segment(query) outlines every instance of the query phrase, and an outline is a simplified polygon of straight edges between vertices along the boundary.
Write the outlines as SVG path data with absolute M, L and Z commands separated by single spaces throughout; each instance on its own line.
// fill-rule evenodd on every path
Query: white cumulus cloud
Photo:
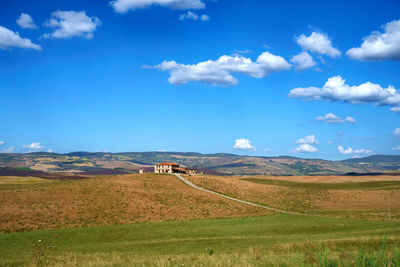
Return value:
M 21 38 L 19 34 L 8 29 L 4 27 L 0 26 L 0 49 L 7 49 L 11 47 L 27 48 L 37 50 L 41 50 L 41 46 L 38 45 L 31 42 L 31 40 L 25 38 Z
M 211 60 L 201 62 L 191 65 L 180 64 L 174 61 L 165 61 L 158 65 L 154 66 L 144 66 L 144 68 L 155 68 L 164 71 L 170 71 L 169 83 L 174 84 L 185 84 L 189 82 L 202 82 L 216 86 L 230 86 L 235 85 L 239 82 L 234 76 L 233 78 L 232 73 L 243 73 L 255 78 L 262 78 L 271 73 L 290 69 L 291 65 L 282 57 L 274 55 L 268 52 L 263 52 L 254 63 L 250 58 L 239 55 L 232 56 L 224 55 L 215 61 Z
M 240 139 L 236 139 L 233 148 L 245 150 L 254 151 L 256 150 L 256 147 L 252 145 L 249 139 L 241 138 Z
M 200 16 L 200 20 L 203 21 L 209 21 L 210 19 L 210 17 L 208 15 L 204 14 Z
M 319 150 L 317 148 L 309 144 L 302 144 L 297 147 L 296 147 L 294 151 L 297 152 L 305 152 L 309 153 L 316 152 Z
M 346 155 L 351 154 L 369 154 L 374 153 L 370 150 L 364 149 L 354 149 L 350 147 L 349 146 L 346 150 L 343 146 L 338 146 L 337 148 L 340 154 Z
M 196 20 L 205 21 L 211 20 L 209 16 L 204 14 L 199 16 L 195 13 L 191 11 L 187 11 L 187 12 L 180 15 L 179 20 L 193 20 L 198 21 Z
M 398 107 L 392 107 L 390 110 L 390 111 L 400 113 L 400 106 Z
M 29 14 L 21 13 L 20 17 L 16 20 L 16 22 L 21 28 L 28 29 L 35 29 L 37 27 L 34 22 L 32 18 Z
M 393 136 L 398 137 L 400 137 L 400 127 L 398 128 L 396 128 L 393 132 Z
M 4 145 L 6 143 L 4 141 L 0 141 L 0 146 Z
M 315 136 L 316 135 L 311 135 L 298 139 L 295 143 L 300 145 L 294 149 L 293 152 L 305 152 L 309 153 L 313 152 L 317 152 L 318 150 L 314 145 L 318 144 L 319 143 Z
M 312 56 L 308 53 L 304 51 L 305 52 L 302 52 L 297 55 L 291 57 L 290 62 L 291 62 L 295 65 L 295 69 L 299 71 L 300 71 L 316 66 L 317 64 L 314 60 Z
M 322 33 L 312 32 L 311 36 L 306 36 L 303 34 L 295 38 L 298 45 L 300 45 L 303 50 L 324 55 L 327 55 L 332 58 L 338 57 L 342 54 L 341 53 L 338 49 L 332 46 L 332 42 L 327 35 Z
M 317 144 L 319 143 L 315 136 L 315 135 L 311 134 L 313 135 L 306 136 L 297 140 L 296 143 L 299 144 Z
M 91 17 L 87 16 L 85 11 L 56 11 L 51 14 L 51 18 L 45 22 L 44 26 L 55 29 L 54 32 L 42 35 L 45 38 L 50 38 L 65 39 L 77 36 L 89 39 L 93 38 L 93 33 L 101 24 L 100 18 L 95 17 Z
M 357 86 L 352 86 L 345 84 L 345 80 L 340 76 L 336 76 L 328 79 L 328 81 L 324 84 L 322 88 L 315 87 L 297 88 L 291 90 L 288 97 L 301 98 L 308 100 L 316 100 L 339 101 L 353 104 L 370 103 L 374 103 L 377 105 L 385 106 L 400 107 L 400 91 L 391 86 L 384 88 L 378 84 L 367 82 Z
M 344 119 L 332 113 L 328 113 L 323 116 L 320 116 L 316 118 L 316 120 L 321 121 L 328 123 L 345 123 L 343 122 L 351 123 L 355 123 L 356 121 L 354 118 L 349 116 Z
M 393 147 L 392 150 L 399 151 L 400 151 L 400 146 L 396 146 L 398 147 Z
M 329 123 L 343 123 L 344 121 L 343 119 L 336 115 L 332 113 L 328 113 L 323 116 L 320 116 L 316 118 L 316 120 L 321 121 L 323 121 Z
M 349 49 L 346 53 L 350 58 L 358 60 L 400 60 L 400 20 L 394 20 L 382 26 L 383 32 L 376 31 L 372 32 L 369 36 L 363 38 L 363 41 L 360 47 L 353 48 Z
M 24 145 L 23 148 L 38 150 L 36 149 L 42 149 L 45 147 L 43 146 L 42 146 L 40 142 L 34 142 L 28 145 Z
M 201 0 L 114 0 L 109 3 L 113 8 L 115 12 L 122 13 L 132 10 L 147 8 L 153 5 L 157 5 L 168 8 L 173 9 L 183 10 L 188 9 L 201 9 L 205 8 L 205 3 Z
M 352 123 L 352 124 L 356 123 L 356 120 L 352 117 L 349 116 L 345 118 L 345 121 L 348 123 Z

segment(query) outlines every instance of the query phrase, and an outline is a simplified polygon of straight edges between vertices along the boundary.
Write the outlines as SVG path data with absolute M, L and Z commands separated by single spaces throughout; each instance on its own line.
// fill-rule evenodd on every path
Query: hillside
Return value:
M 252 175 L 256 174 L 277 175 L 328 175 L 352 173 L 371 173 L 392 171 L 400 169 L 400 155 L 376 155 L 364 158 L 343 160 L 344 161 L 332 161 L 320 159 L 307 159 L 283 156 L 279 157 L 242 156 L 222 153 L 212 154 L 172 152 L 142 152 L 108 153 L 75 152 L 63 154 L 41 152 L 39 153 L 15 154 L 0 154 L 0 167 L 9 167 L 28 168 L 39 171 L 48 172 L 59 172 L 78 173 L 83 175 L 102 174 L 120 174 L 136 172 L 141 168 L 150 168 L 156 163 L 166 161 L 176 162 L 182 165 L 198 168 L 206 174 L 223 175 Z
M 13 184 L 0 186 L 0 233 L 21 231 L 102 225 L 111 225 L 128 223 L 209 218 L 252 216 L 269 214 L 269 211 L 234 202 L 190 188 L 171 175 L 153 174 L 140 175 L 136 174 L 96 177 L 82 180 L 62 181 L 53 181 L 48 183 L 28 184 Z

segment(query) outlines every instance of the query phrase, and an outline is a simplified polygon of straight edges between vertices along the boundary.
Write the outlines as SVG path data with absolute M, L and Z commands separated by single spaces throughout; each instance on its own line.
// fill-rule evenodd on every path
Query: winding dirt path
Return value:
M 174 173 L 175 176 L 183 182 L 189 186 L 196 189 L 212 194 L 228 199 L 241 203 L 253 206 L 258 207 L 269 210 L 285 214 L 298 215 L 306 215 L 308 214 L 304 214 L 295 212 L 287 211 L 267 206 L 258 204 L 235 198 L 225 195 L 198 186 L 177 173 Z

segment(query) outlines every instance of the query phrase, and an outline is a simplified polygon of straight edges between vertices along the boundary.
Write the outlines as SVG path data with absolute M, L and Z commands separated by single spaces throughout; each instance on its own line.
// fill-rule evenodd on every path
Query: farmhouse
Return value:
M 145 173 L 149 173 L 148 169 L 139 169 L 139 173 L 144 174 Z
M 167 162 L 163 162 L 155 165 L 154 170 L 155 173 L 180 173 L 192 175 L 197 174 L 197 170 L 193 169 L 189 169 L 185 167 L 180 167 L 180 165 L 176 163 Z

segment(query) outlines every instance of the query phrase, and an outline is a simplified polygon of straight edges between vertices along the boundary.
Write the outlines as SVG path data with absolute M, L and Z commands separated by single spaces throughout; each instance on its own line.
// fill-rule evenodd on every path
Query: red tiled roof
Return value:
M 158 165 L 168 165 L 175 166 L 179 166 L 179 164 L 167 162 L 162 162 L 164 163 L 155 164 Z

